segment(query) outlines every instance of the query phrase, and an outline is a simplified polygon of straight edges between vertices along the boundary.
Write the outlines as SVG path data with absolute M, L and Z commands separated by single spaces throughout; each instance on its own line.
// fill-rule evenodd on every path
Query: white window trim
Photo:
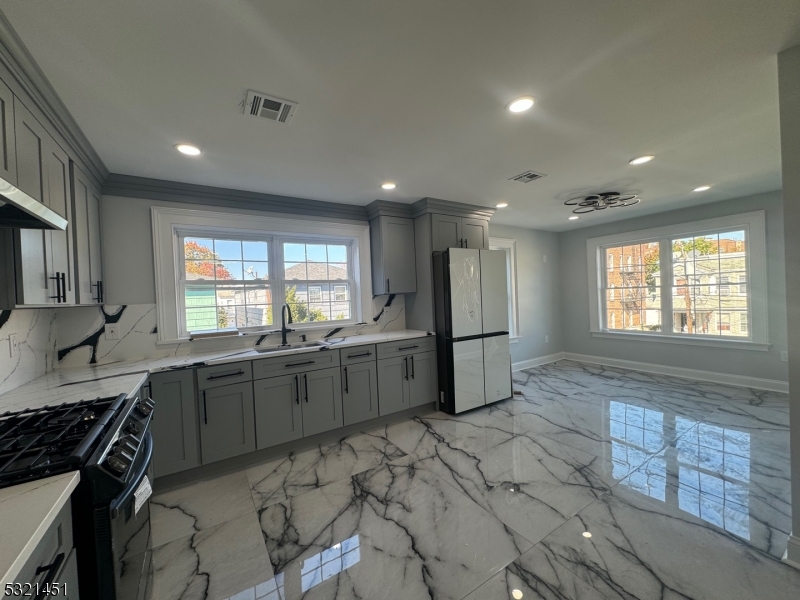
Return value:
M 759 351 L 768 351 L 770 347 L 769 338 L 765 217 L 764 210 L 746 213 L 593 238 L 587 239 L 587 253 L 590 319 L 590 332 L 593 337 L 616 339 L 741 349 Z M 603 258 L 608 247 L 656 241 L 669 236 L 699 235 L 731 228 L 745 228 L 747 243 L 747 273 L 750 296 L 748 320 L 750 339 L 721 338 L 717 336 L 672 334 L 672 312 L 662 308 L 662 331 L 646 333 L 611 331 L 602 327 L 602 280 Z M 672 262 L 672 251 L 668 243 L 662 241 L 660 272 L 670 274 L 668 282 L 671 282 Z M 662 307 L 670 306 L 671 284 L 661 286 L 662 298 Z
M 370 306 L 372 285 L 370 267 L 369 226 L 365 224 L 322 221 L 308 218 L 288 218 L 249 211 L 236 213 L 162 207 L 155 206 L 151 208 L 157 305 L 158 343 L 171 344 L 187 341 L 189 336 L 179 334 L 180 299 L 178 277 L 183 267 L 179 264 L 178 235 L 188 230 L 197 229 L 217 235 L 244 235 L 306 238 L 310 240 L 329 240 L 333 237 L 352 241 L 353 248 L 359 250 L 352 253 L 352 274 L 354 287 L 352 291 L 353 315 L 349 321 L 337 321 L 336 325 L 363 322 L 364 311 Z M 330 329 L 331 322 L 321 325 L 313 323 L 294 324 L 292 328 L 305 330 Z M 278 313 L 273 306 L 273 315 Z M 274 324 L 265 328 L 274 329 Z
M 518 305 L 518 285 L 516 251 L 516 239 L 489 237 L 489 247 L 493 249 L 495 248 L 504 250 L 510 256 L 511 284 L 511 322 L 509 323 L 510 331 L 510 339 L 511 343 L 516 343 L 520 337 Z

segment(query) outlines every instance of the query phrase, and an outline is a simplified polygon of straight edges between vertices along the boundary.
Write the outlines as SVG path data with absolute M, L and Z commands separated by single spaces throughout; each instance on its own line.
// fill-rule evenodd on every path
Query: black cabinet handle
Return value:
M 467 248 L 468 248 L 468 239 L 466 238 L 464 238 L 464 247 Z
M 386 290 L 387 294 L 390 293 L 390 281 L 387 277 L 386 282 Z
M 59 553 L 51 564 L 38 567 L 35 572 L 36 575 L 47 572 L 47 574 L 39 586 L 38 586 L 41 591 L 36 595 L 35 600 L 40 600 L 50 595 L 44 591 L 52 586 L 56 575 L 65 557 L 65 553 Z
M 303 374 L 304 382 L 304 390 L 305 402 L 307 403 L 309 402 L 308 397 L 308 391 L 307 374 Z
M 65 303 L 67 302 L 66 291 L 66 275 L 64 272 L 60 273 L 61 281 L 61 302 Z
M 300 362 L 294 363 L 289 363 L 285 365 L 285 368 L 313 364 L 315 363 L 315 360 L 311 360 L 309 361 Z
M 300 403 L 300 394 L 299 385 L 300 387 L 299 375 L 295 375 L 296 395 L 295 401 L 298 406 Z
M 103 303 L 104 301 L 104 284 L 102 280 L 99 281 L 100 287 L 100 303 Z
M 345 393 L 349 393 L 348 376 L 347 371 L 347 367 L 344 367 L 345 385 Z
M 218 375 L 212 375 L 207 377 L 208 381 L 226 378 L 231 377 L 239 376 L 244 374 L 244 370 L 238 370 L 240 371 Z
M 97 289 L 97 297 L 93 299 L 98 303 L 102 303 L 104 300 L 104 292 L 103 283 L 100 279 L 95 283 L 91 285 Z
M 405 373 L 404 377 L 407 381 L 409 379 L 408 372 L 408 357 L 405 357 L 404 359 Z
M 51 280 L 55 280 L 57 285 L 56 296 L 50 296 L 51 299 L 56 299 L 57 303 L 61 303 L 61 294 L 62 296 L 61 287 L 61 280 L 60 275 L 57 271 L 55 275 L 48 278 Z
M 204 418 L 204 422 L 207 426 L 208 423 L 207 414 L 206 395 L 206 391 L 204 389 L 203 394 L 203 404 Z
M 414 356 L 412 355 L 410 356 L 411 362 L 411 378 L 414 379 L 415 377 L 414 358 Z
M 411 345 L 413 346 L 401 347 L 397 349 L 400 351 L 414 349 L 419 347 L 419 345 Z
M 370 356 L 371 354 L 371 352 L 367 351 L 369 352 L 358 354 L 352 355 L 348 355 L 347 357 L 348 359 L 361 357 Z

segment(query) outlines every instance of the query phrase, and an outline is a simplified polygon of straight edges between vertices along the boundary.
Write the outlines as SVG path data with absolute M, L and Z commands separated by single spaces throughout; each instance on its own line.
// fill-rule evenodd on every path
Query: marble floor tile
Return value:
M 562 566 L 544 549 L 539 546 L 535 546 L 467 596 L 466 600 L 605 600 L 605 596 Z
M 548 365 L 543 366 L 512 373 L 512 381 L 515 389 L 520 389 L 524 394 L 540 395 L 549 399 L 566 396 L 588 389 L 588 383 L 574 380 L 569 374 Z
M 703 518 L 705 508 L 701 498 L 694 494 L 682 494 L 669 483 L 651 496 L 626 486 L 623 482 L 569 520 L 541 542 L 541 546 L 562 566 L 588 583 L 606 597 L 614 599 L 699 599 L 752 600 L 759 597 L 777 600 L 796 598 L 800 592 L 800 572 L 745 542 L 739 537 Z
M 349 435 L 334 443 L 325 444 L 267 462 L 261 465 L 249 468 L 246 473 L 252 492 L 253 501 L 258 508 L 262 508 L 340 480 L 347 479 L 356 474 L 405 456 L 404 452 L 386 438 L 384 429 L 378 429 Z
M 450 442 L 438 444 L 433 455 L 422 459 L 416 464 L 427 468 L 468 496 L 506 525 L 523 535 L 530 543 L 536 543 L 565 521 L 628 475 L 632 467 L 595 456 L 536 434 L 519 431 L 501 422 L 483 429 L 468 433 Z
M 463 494 L 428 470 L 415 465 L 410 457 L 401 461 L 409 464 L 386 465 L 263 509 L 260 514 L 261 526 L 276 576 L 283 576 L 284 598 L 371 599 L 460 599 L 532 547 L 522 536 L 507 527 Z
M 748 388 L 741 388 L 739 393 L 733 400 L 736 402 L 745 402 L 754 406 L 765 406 L 788 407 L 789 403 L 789 394 L 786 393 Z
M 789 405 L 754 405 L 747 403 L 730 402 L 721 406 L 715 411 L 703 419 L 707 421 L 724 426 L 731 426 L 750 431 L 755 431 L 760 429 L 789 431 Z
M 153 583 L 153 598 L 160 600 L 221 600 L 246 594 L 257 586 L 270 581 L 273 577 L 272 569 L 260 530 L 256 513 L 251 513 L 168 543 L 154 550 L 153 555 L 154 576 Z
M 172 491 L 155 496 L 151 500 L 151 523 L 153 548 L 243 515 L 256 512 L 247 478 L 243 471 L 203 481 Z

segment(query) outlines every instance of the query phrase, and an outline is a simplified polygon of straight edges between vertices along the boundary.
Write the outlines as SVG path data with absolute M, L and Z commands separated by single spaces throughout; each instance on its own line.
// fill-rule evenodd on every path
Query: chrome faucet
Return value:
M 288 311 L 288 324 L 293 324 L 293 319 L 291 309 L 288 304 L 284 303 L 281 309 L 281 329 L 282 339 L 281 346 L 288 346 L 287 339 L 287 333 L 295 331 L 295 330 L 287 328 L 286 315 Z

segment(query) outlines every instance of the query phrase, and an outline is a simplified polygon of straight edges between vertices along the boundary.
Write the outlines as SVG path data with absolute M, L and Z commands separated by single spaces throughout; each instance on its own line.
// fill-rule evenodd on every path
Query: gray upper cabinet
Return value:
M 412 407 L 435 403 L 438 388 L 437 381 L 436 356 L 436 352 L 425 352 L 427 353 L 414 354 L 409 357 L 409 365 L 410 369 L 409 378 L 409 405 Z
M 73 220 L 68 155 L 47 135 L 46 139 L 44 159 L 44 169 L 46 185 L 45 190 L 45 202 L 49 208 L 65 218 L 71 224 Z M 72 226 L 68 225 L 66 230 L 45 231 L 46 249 L 51 261 L 50 271 L 60 277 L 61 299 L 56 299 L 56 303 L 71 305 L 75 303 L 75 299 L 72 237 Z M 57 293 L 60 285 L 56 285 Z
M 379 411 L 381 417 L 390 414 L 409 408 L 407 370 L 407 361 L 405 356 L 377 360 Z
M 152 432 L 154 440 L 154 473 L 158 477 L 193 468 L 199 465 L 196 399 L 194 381 L 194 370 L 181 370 L 171 372 L 157 373 L 150 376 L 150 392 L 156 406 L 152 423 Z
M 11 184 L 16 185 L 17 179 L 14 116 L 13 103 L 14 105 L 12 91 L 0 80 L 0 176 Z
M 75 164 L 71 163 L 72 198 L 73 204 L 73 218 L 71 225 L 73 234 L 75 265 L 75 282 L 76 304 L 87 305 L 102 303 L 103 297 L 103 285 L 100 232 L 100 192 L 86 175 Z
M 489 249 L 489 221 L 480 219 L 468 218 L 462 218 L 462 225 L 463 247 L 467 248 L 484 249 Z
M 449 248 L 458 247 L 482 249 L 488 248 L 489 243 L 488 220 L 461 217 L 439 214 L 431 214 L 432 236 L 432 251 L 444 251 Z
M 293 374 L 254 381 L 254 399 L 257 448 L 262 449 L 298 439 L 303 437 L 302 409 L 300 400 L 301 388 L 301 374 Z
M 202 390 L 199 396 L 201 461 L 207 464 L 256 450 L 255 435 L 253 390 L 253 382 L 248 382 Z
M 308 436 L 344 426 L 343 425 L 342 406 L 342 392 L 339 366 L 305 373 L 301 377 L 301 400 L 303 424 L 303 435 Z
M 377 365 L 374 359 L 369 361 L 350 364 L 341 367 L 342 372 L 343 406 L 344 425 L 348 425 L 379 417 L 378 403 Z
M 44 171 L 45 145 L 48 134 L 42 126 L 15 96 L 14 101 L 15 137 L 17 172 L 17 186 L 29 195 L 40 202 L 44 202 Z
M 381 295 L 399 293 L 411 293 L 416 292 L 416 275 L 415 252 L 414 223 L 413 219 L 400 217 L 380 216 L 370 221 L 371 252 L 373 283 L 373 295 Z
M 432 249 L 434 252 L 439 251 L 444 251 L 452 247 L 462 247 L 462 218 L 448 215 L 436 214 L 431 214 L 432 238 Z

